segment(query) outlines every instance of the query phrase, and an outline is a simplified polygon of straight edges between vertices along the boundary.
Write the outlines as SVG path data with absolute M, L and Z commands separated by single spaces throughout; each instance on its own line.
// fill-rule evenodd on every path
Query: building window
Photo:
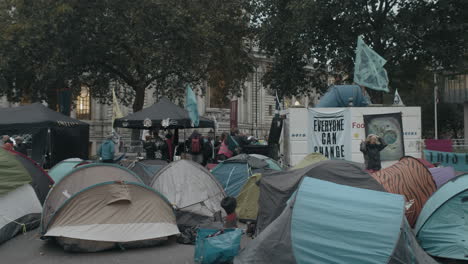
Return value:
M 229 109 L 230 107 L 230 101 L 228 97 L 227 96 L 228 94 L 225 85 L 224 81 L 219 81 L 217 85 L 213 85 L 209 86 L 209 107 L 212 108 L 220 108 Z
M 273 107 L 274 106 L 270 105 L 269 104 L 268 109 L 269 116 L 272 116 L 273 114 Z
M 91 119 L 90 99 L 90 95 L 89 88 L 85 86 L 81 86 L 81 91 L 78 97 L 77 96 L 76 109 L 76 118 L 79 119 L 87 120 Z

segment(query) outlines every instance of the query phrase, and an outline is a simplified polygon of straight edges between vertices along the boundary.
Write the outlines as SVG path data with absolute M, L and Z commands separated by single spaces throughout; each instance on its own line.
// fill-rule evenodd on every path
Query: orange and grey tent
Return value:
M 407 203 L 407 208 L 406 215 L 411 226 L 413 227 L 425 203 L 428 199 L 436 190 L 436 185 L 430 172 L 423 164 L 413 157 L 403 157 L 399 162 L 389 167 L 373 173 L 371 174 L 377 181 L 381 183 L 388 192 L 404 195 Z
M 139 177 L 129 170 L 120 166 L 109 164 L 90 164 L 78 167 L 62 178 L 51 190 L 44 205 L 41 226 L 41 232 L 44 238 L 53 237 L 68 251 L 79 251 L 90 252 L 99 251 L 116 247 L 135 247 L 153 245 L 168 237 L 179 233 L 172 207 L 165 197 L 154 190 L 145 186 Z

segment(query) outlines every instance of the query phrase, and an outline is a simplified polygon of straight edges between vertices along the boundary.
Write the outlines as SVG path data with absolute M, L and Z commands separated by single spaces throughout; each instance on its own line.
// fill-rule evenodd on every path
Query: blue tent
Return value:
M 416 223 L 415 232 L 421 245 L 430 255 L 445 258 L 464 260 L 468 260 L 468 208 L 467 204 L 468 200 L 468 174 L 465 174 L 451 180 L 438 189 L 427 201 Z
M 275 162 L 264 156 L 258 155 L 254 155 L 240 154 L 221 163 L 213 169 L 212 174 L 216 177 L 223 187 L 227 195 L 230 196 L 237 197 L 239 194 L 242 188 L 249 178 L 251 176 L 256 173 L 261 173 L 268 170 L 274 170 L 279 171 L 283 169 Z
M 357 85 L 332 85 L 328 90 L 320 99 L 320 100 L 316 107 L 346 107 L 350 106 L 350 102 L 352 102 L 352 106 L 358 107 L 362 107 L 367 106 L 371 103 L 369 97 L 363 94 L 361 87 Z
M 305 177 L 298 190 L 291 199 L 281 215 L 243 249 L 234 262 L 235 264 L 248 263 L 268 264 L 273 263 L 319 263 L 323 264 L 342 263 L 376 264 L 389 263 L 436 263 L 419 247 L 415 238 L 411 231 L 404 214 L 405 198 L 400 195 L 342 185 L 313 178 Z
M 83 160 L 78 158 L 72 158 L 70 159 L 64 160 L 55 165 L 54 167 L 50 169 L 49 174 L 54 181 L 54 182 L 58 182 L 67 174 L 71 171 L 79 164 L 83 162 Z

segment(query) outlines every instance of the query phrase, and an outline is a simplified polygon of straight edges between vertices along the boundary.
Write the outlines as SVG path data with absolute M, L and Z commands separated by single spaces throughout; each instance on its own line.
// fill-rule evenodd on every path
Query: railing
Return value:
M 468 142 L 465 141 L 465 139 L 452 139 L 452 145 L 454 152 L 468 152 Z

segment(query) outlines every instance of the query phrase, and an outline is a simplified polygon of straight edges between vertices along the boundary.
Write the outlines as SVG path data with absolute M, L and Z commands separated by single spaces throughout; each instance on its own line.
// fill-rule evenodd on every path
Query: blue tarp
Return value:
M 291 226 L 291 236 L 293 250 L 297 263 L 351 263 L 368 264 L 387 263 L 390 258 L 399 239 L 404 218 L 404 197 L 400 195 L 357 188 L 337 184 L 312 178 L 305 177 L 297 193 L 292 215 Z
M 352 106 L 359 107 L 364 107 L 370 105 L 370 98 L 364 95 L 360 86 L 356 85 L 335 85 L 330 87 L 325 95 L 321 97 L 319 102 L 316 107 L 346 107 L 350 106 L 350 101 L 352 101 Z
M 468 208 L 466 200 L 468 196 L 468 174 L 465 174 L 449 181 L 445 184 L 436 192 L 431 197 L 426 203 L 420 215 L 416 224 L 415 231 L 420 244 L 430 255 L 447 258 L 468 260 Z

